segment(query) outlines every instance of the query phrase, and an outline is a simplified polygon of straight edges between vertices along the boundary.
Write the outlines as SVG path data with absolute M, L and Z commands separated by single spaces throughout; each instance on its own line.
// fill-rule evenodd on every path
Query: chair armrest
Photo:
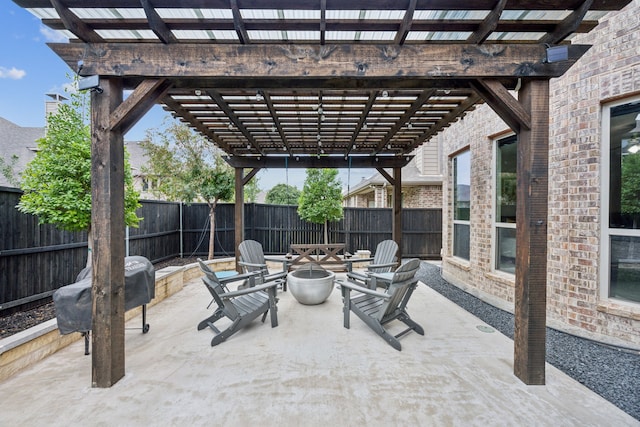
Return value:
M 393 267 L 397 265 L 397 262 L 390 262 L 392 263 L 378 264 L 371 264 L 367 266 L 367 269 L 376 268 L 380 268 Z
M 233 282 L 247 279 L 251 279 L 255 276 L 259 275 L 261 273 L 256 271 L 252 272 L 235 275 L 223 278 L 218 278 L 218 281 L 222 284 L 232 283 Z
M 230 292 L 226 292 L 219 296 L 223 299 L 228 299 L 243 295 L 254 293 L 260 291 L 266 290 L 270 288 L 275 287 L 279 285 L 280 281 L 277 280 L 264 284 L 235 291 Z
M 351 258 L 347 259 L 344 259 L 344 262 L 347 263 L 354 264 L 352 263 L 363 262 L 368 262 L 373 261 L 373 258 Z
M 368 277 L 374 278 L 377 280 L 383 280 L 381 281 L 391 282 L 393 279 L 394 272 L 378 273 L 371 272 L 367 274 L 370 276 Z
M 250 263 L 242 261 L 238 261 L 238 265 L 239 264 L 242 266 L 252 267 L 263 268 L 267 268 L 267 265 L 265 264 Z
M 353 282 L 349 281 L 339 280 L 335 280 L 341 287 L 345 287 L 351 290 L 353 290 L 369 295 L 374 296 L 385 299 L 389 299 L 390 295 L 385 292 L 379 292 L 359 285 Z
M 277 258 L 273 257 L 269 257 L 265 256 L 265 260 L 271 262 L 278 262 L 282 263 L 283 272 L 288 270 L 288 266 L 292 261 L 293 260 L 280 257 Z

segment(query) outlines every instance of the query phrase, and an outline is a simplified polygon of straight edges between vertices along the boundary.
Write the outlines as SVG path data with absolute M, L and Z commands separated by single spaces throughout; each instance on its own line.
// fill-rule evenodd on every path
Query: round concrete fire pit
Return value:
M 292 272 L 287 275 L 287 281 L 288 289 L 297 301 L 306 305 L 315 305 L 323 303 L 330 295 L 334 285 L 335 274 L 320 267 L 314 264 L 310 264 Z

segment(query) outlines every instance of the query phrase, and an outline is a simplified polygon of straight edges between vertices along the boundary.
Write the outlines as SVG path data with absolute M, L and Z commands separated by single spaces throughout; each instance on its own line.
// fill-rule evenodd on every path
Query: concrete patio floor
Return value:
M 352 314 L 350 330 L 343 328 L 341 294 L 336 288 L 326 303 L 307 307 L 296 302 L 289 292 L 279 294 L 279 327 L 271 329 L 270 323 L 257 320 L 219 346 L 211 347 L 212 330 L 196 331 L 197 323 L 212 313 L 206 308 L 211 298 L 199 279 L 189 282 L 182 291 L 148 310 L 150 332 L 144 335 L 136 328 L 126 332 L 126 376 L 109 389 L 91 389 L 91 356 L 85 356 L 82 339 L 0 384 L 0 426 L 65 426 L 72 425 L 111 426 L 180 426 L 203 425 L 230 426 L 327 426 L 331 425 L 404 426 L 623 426 L 640 424 L 627 414 L 548 364 L 546 386 L 527 386 L 513 375 L 513 341 L 496 331 L 486 332 L 484 323 L 421 283 L 409 303 L 410 316 L 425 328 L 425 337 L 410 333 L 401 338 L 402 352 L 396 351 Z M 139 316 L 126 324 L 132 329 L 140 324 Z

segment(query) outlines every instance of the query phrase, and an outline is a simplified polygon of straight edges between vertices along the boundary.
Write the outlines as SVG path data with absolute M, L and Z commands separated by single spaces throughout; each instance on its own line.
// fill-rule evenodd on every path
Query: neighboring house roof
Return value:
M 441 185 L 442 183 L 442 175 L 422 175 L 416 164 L 414 157 L 406 166 L 402 168 L 402 186 Z M 388 185 L 389 183 L 383 175 L 378 172 L 370 177 L 362 180 L 346 192 L 344 197 L 349 197 L 367 190 L 373 186 Z M 392 177 L 394 173 L 390 170 L 386 170 Z
M 11 164 L 11 160 L 14 155 L 19 157 L 13 169 L 16 174 L 22 173 L 28 164 L 35 156 L 37 149 L 37 140 L 45 136 L 45 127 L 22 127 L 10 121 L 0 117 L 0 156 L 6 163 Z M 143 149 L 138 141 L 125 142 L 125 146 L 130 155 L 129 159 L 131 166 L 133 175 L 138 176 L 142 175 L 141 170 L 142 165 L 146 164 L 148 160 Z M 10 187 L 14 186 L 0 173 L 0 186 Z
M 142 141 L 125 141 L 125 147 L 129 153 L 129 160 L 133 176 L 139 176 L 143 175 L 142 171 L 142 167 L 148 163 L 148 159 L 146 155 L 145 151 L 140 144 Z
M 35 156 L 37 148 L 37 140 L 45 136 L 45 127 L 22 127 L 12 122 L 0 117 L 0 156 L 6 163 L 11 164 L 12 156 L 17 156 L 18 159 L 13 169 L 16 174 L 20 174 L 26 167 L 27 163 L 31 161 Z M 0 186 L 5 186 L 9 187 L 14 186 L 0 173 Z

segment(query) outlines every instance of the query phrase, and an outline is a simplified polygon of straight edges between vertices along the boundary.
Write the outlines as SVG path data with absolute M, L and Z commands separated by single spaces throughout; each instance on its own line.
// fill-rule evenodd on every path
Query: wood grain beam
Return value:
M 385 168 L 404 167 L 414 157 L 409 155 L 403 156 L 349 156 L 346 158 L 342 156 L 320 156 L 320 158 L 313 156 L 263 156 L 259 157 L 249 156 L 227 156 L 223 158 L 230 166 L 241 169 L 260 168 L 277 169 L 296 168 Z
M 392 186 L 395 185 L 395 181 L 394 177 L 389 174 L 385 169 L 378 167 L 380 168 L 376 168 L 376 169 Z
M 240 258 L 239 245 L 244 239 L 244 168 L 235 168 L 235 193 L 234 216 L 234 225 L 235 247 L 236 269 L 239 273 L 242 272 L 242 268 L 239 263 Z
M 406 152 L 410 152 L 435 135 L 449 125 L 453 121 L 454 121 L 466 111 L 474 107 L 481 99 L 479 95 L 472 95 L 459 104 L 460 105 L 445 115 L 436 123 L 409 145 L 405 150 Z
M 234 25 L 237 35 L 241 44 L 245 44 L 249 42 L 249 37 L 241 14 L 236 0 L 230 0 L 230 4 L 232 12 Z
M 479 44 L 483 43 L 496 28 L 500 20 L 501 15 L 507 3 L 507 0 L 498 0 L 493 9 L 489 12 L 476 31 L 475 31 L 467 38 L 466 43 L 472 43 Z
M 66 29 L 75 35 L 81 40 L 86 43 L 97 43 L 104 42 L 104 39 L 100 36 L 73 13 L 69 9 L 66 3 L 60 0 L 51 0 L 51 3 L 60 17 Z M 74 66 L 70 67 L 75 70 Z M 46 6 L 50 8 L 50 5 Z
M 290 151 L 290 147 L 289 145 L 282 126 L 280 122 L 272 99 L 269 93 L 265 91 L 262 91 L 263 97 L 272 118 L 276 127 L 278 133 L 283 144 L 287 151 Z
M 399 167 L 393 167 L 393 207 L 392 230 L 392 239 L 398 244 L 398 251 L 397 256 L 398 260 L 402 260 L 403 249 L 402 228 L 402 169 Z
M 545 383 L 546 309 L 547 267 L 548 172 L 549 150 L 549 80 L 537 80 L 523 84 L 520 94 L 521 103 L 531 117 L 532 129 L 524 129 L 518 134 L 517 153 L 516 241 L 517 246 L 516 257 L 514 318 L 515 325 L 514 338 L 514 374 L 527 385 L 541 385 Z
M 111 115 L 110 126 L 110 130 L 126 133 L 155 105 L 157 101 L 164 97 L 171 85 L 166 79 L 149 79 L 142 82 L 115 110 Z
M 458 79 L 519 77 L 528 78 L 559 77 L 587 50 L 588 46 L 570 45 L 568 61 L 546 63 L 546 46 L 537 44 L 491 45 L 460 44 L 450 45 L 328 45 L 282 45 L 260 44 L 256 45 L 148 44 L 109 43 L 105 44 L 51 43 L 50 47 L 73 69 L 81 58 L 84 62 L 84 70 L 87 75 L 164 77 L 245 79 L 250 78 L 312 80 L 317 77 L 328 81 L 384 78 L 407 79 Z
M 110 387 L 125 375 L 124 319 L 125 309 L 125 272 L 124 268 L 125 246 L 124 199 L 124 140 L 121 132 L 110 130 L 109 124 L 112 112 L 121 104 L 123 95 L 122 82 L 118 79 L 100 79 L 101 93 L 94 91 L 91 95 L 91 163 L 92 211 L 91 215 L 92 265 L 92 386 L 102 388 Z
M 348 147 L 347 151 L 347 155 L 351 152 L 358 135 L 362 129 L 363 126 L 366 122 L 368 116 L 375 102 L 379 92 L 377 91 L 373 91 L 369 93 L 369 97 L 360 117 L 358 123 L 355 128 Z
M 435 92 L 434 88 L 429 90 L 426 90 L 420 94 L 410 107 L 400 118 L 380 142 L 376 148 L 375 153 L 379 153 L 388 143 L 393 137 L 414 115 Z
M 523 129 L 531 129 L 531 118 L 529 114 L 521 105 L 501 83 L 495 80 L 479 79 L 476 83 L 472 83 L 473 88 L 484 100 L 505 122 L 516 133 Z
M 589 10 L 593 3 L 593 0 L 585 0 L 579 7 L 571 13 L 558 25 L 554 31 L 545 35 L 540 41 L 542 43 L 555 44 L 563 40 L 572 33 L 575 32 L 580 25 L 584 17 Z
M 327 0 L 321 0 L 320 3 L 320 43 L 321 45 L 325 45 L 326 41 L 326 6 Z
M 247 175 L 245 175 L 242 181 L 243 186 L 249 183 L 252 178 L 262 169 L 259 168 L 254 168 L 249 171 L 248 171 Z
M 153 32 L 162 42 L 166 44 L 171 43 L 175 43 L 178 41 L 166 24 L 160 16 L 156 11 L 153 5 L 150 0 L 139 0 L 145 12 L 147 18 L 148 24 Z
M 181 117 L 194 127 L 198 131 L 212 141 L 225 152 L 229 152 L 230 148 L 228 144 L 224 143 L 213 131 L 205 126 L 199 121 L 187 110 L 182 107 L 181 104 L 173 100 L 170 96 L 166 96 L 162 101 L 166 106 L 167 109 L 176 113 L 176 115 Z
M 255 150 L 260 154 L 264 154 L 259 146 L 251 134 L 244 125 L 233 110 L 229 105 L 224 99 L 219 92 L 212 90 L 206 90 L 205 92 L 212 98 L 233 124 L 243 135 Z
M 394 40 L 394 44 L 401 45 L 404 43 L 408 34 L 411 29 L 413 19 L 413 15 L 415 11 L 417 0 L 410 0 L 401 23 Z

